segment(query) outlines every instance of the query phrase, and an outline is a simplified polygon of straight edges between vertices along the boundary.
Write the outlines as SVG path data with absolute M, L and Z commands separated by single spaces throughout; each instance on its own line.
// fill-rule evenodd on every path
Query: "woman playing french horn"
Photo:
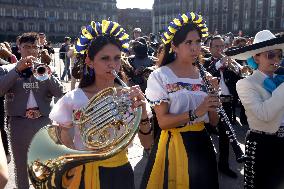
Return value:
M 97 22 L 93 22 L 88 27 L 83 29 L 82 33 L 75 46 L 77 57 L 77 62 L 74 67 L 81 69 L 73 70 L 73 74 L 75 78 L 80 77 L 79 87 L 69 92 L 57 102 L 50 114 L 50 118 L 59 124 L 61 131 L 61 138 L 63 143 L 68 146 L 77 149 L 86 149 L 81 139 L 78 125 L 72 123 L 72 116 L 73 112 L 87 105 L 90 99 L 104 89 L 111 87 L 119 88 L 120 86 L 115 81 L 115 77 L 112 71 L 120 72 L 121 60 L 122 51 L 128 50 L 128 36 L 119 25 L 120 24 L 111 21 L 103 20 L 102 23 Z M 126 150 L 124 150 L 112 157 L 101 161 L 96 161 L 79 166 L 66 172 L 66 176 L 62 176 L 62 188 L 94 188 L 98 189 L 119 188 L 134 189 L 134 175 L 130 164 L 126 155 Z M 139 126 L 139 136 L 142 144 L 146 148 L 150 148 L 152 141 L 151 128 L 146 109 L 146 99 L 138 86 L 134 86 L 127 89 L 129 95 L 133 103 L 132 108 L 142 107 L 142 111 L 141 122 Z M 70 136 L 69 131 L 70 128 L 74 128 L 74 136 Z

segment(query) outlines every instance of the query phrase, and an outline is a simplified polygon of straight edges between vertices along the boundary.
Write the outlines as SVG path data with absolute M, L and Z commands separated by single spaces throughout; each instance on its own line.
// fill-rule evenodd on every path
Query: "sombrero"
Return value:
M 284 36 L 282 37 L 277 37 L 272 33 L 268 30 L 262 30 L 256 34 L 254 39 L 253 44 L 242 47 L 233 47 L 228 49 L 225 53 L 228 57 L 229 56 L 234 59 L 241 60 L 246 60 L 259 53 L 265 52 L 270 50 L 281 49 L 284 53 Z

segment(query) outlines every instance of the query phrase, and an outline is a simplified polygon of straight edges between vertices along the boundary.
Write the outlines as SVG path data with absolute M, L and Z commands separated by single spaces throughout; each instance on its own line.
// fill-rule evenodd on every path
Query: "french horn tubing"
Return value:
M 123 92 L 127 86 L 118 76 L 114 70 L 113 73 L 121 83 L 124 88 L 120 90 L 115 88 L 107 88 L 101 91 L 92 98 L 86 107 L 76 110 L 73 114 L 73 123 L 79 127 L 81 138 L 86 149 L 87 150 L 78 150 L 69 148 L 61 143 L 60 132 L 60 127 L 53 125 L 46 126 L 38 131 L 33 138 L 28 151 L 28 159 L 27 161 L 29 177 L 34 187 L 37 189 L 61 188 L 62 178 L 65 172 L 75 167 L 89 162 L 107 159 L 117 154 L 127 147 L 134 137 L 138 130 L 142 112 L 142 108 L 140 107 L 132 109 L 132 101 L 129 97 L 129 93 Z

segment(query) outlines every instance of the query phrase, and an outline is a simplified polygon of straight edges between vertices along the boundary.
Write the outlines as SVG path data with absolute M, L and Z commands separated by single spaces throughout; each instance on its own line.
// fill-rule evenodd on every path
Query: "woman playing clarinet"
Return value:
M 201 53 L 201 38 L 207 36 L 207 29 L 205 23 L 200 15 L 193 13 L 181 14 L 170 23 L 167 31 L 162 35 L 162 39 L 165 45 L 164 54 L 161 58 L 160 67 L 150 74 L 147 84 L 146 96 L 150 101 L 156 114 L 159 125 L 162 130 L 160 135 L 154 145 L 141 184 L 141 188 L 154 189 L 178 189 L 190 188 L 193 189 L 214 189 L 218 188 L 218 176 L 215 155 L 212 143 L 208 134 L 204 126 L 204 122 L 209 122 L 213 125 L 217 125 L 219 119 L 217 114 L 216 109 L 220 103 L 217 95 L 206 94 L 206 88 L 202 80 L 198 69 L 193 64 Z

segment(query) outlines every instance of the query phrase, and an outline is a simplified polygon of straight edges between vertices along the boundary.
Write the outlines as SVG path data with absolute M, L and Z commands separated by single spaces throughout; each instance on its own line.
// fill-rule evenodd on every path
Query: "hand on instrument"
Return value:
M 130 99 L 134 100 L 133 101 L 132 107 L 135 108 L 141 106 L 142 106 L 142 117 L 147 117 L 146 105 L 147 101 L 144 95 L 139 86 L 140 85 L 136 85 L 129 88 L 130 98 Z M 146 116 L 143 116 L 144 115 Z
M 42 63 L 49 64 L 51 62 L 51 58 L 47 50 L 48 49 L 42 49 L 40 54 L 40 58 L 42 61 Z
M 214 87 L 215 91 L 218 91 L 219 89 L 219 81 L 217 77 L 214 77 L 210 75 L 207 75 L 206 77 L 209 82 L 210 82 L 213 87 Z
M 223 66 L 226 67 L 230 64 L 231 64 L 232 59 L 231 58 L 227 56 L 223 56 L 220 61 Z
M 200 117 L 207 113 L 207 112 L 212 111 L 216 111 L 216 109 L 221 103 L 217 95 L 213 94 L 209 94 L 209 95 L 205 97 L 203 102 L 196 108 L 195 113 L 198 117 Z
M 38 60 L 34 57 L 32 56 L 28 56 L 24 58 L 23 58 L 17 63 L 16 68 L 17 70 L 21 72 L 21 71 L 25 70 L 25 69 L 33 66 L 33 62 L 37 61 Z

